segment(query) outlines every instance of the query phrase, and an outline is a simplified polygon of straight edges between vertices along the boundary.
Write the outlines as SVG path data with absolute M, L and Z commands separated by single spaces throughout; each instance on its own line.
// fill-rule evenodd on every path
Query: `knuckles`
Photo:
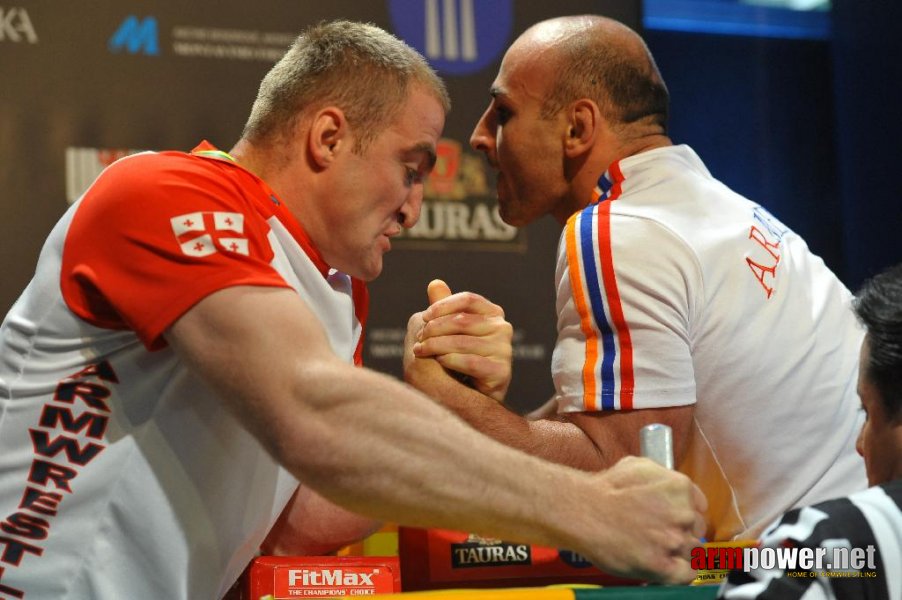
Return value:
M 424 326 L 423 313 L 421 312 L 417 312 L 412 314 L 408 320 L 408 330 L 415 328 L 421 328 Z

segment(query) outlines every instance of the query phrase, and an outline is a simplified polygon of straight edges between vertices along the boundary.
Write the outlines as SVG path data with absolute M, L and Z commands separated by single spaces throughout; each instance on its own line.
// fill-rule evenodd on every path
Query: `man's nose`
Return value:
M 407 199 L 399 211 L 399 223 L 405 228 L 412 228 L 418 222 L 422 207 L 424 196 L 424 184 L 416 184 L 412 189 Z
M 480 118 L 475 127 L 472 133 L 469 141 L 471 146 L 474 150 L 483 152 L 488 154 L 494 146 L 494 133 L 489 122 L 490 117 L 488 108 Z

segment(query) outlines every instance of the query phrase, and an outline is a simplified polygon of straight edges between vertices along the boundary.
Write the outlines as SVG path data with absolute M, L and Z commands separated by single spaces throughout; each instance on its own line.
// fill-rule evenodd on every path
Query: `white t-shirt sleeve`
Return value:
M 686 242 L 658 222 L 633 216 L 611 213 L 611 201 L 587 208 L 571 217 L 564 231 L 558 261 L 558 341 L 551 361 L 560 412 L 575 412 L 667 407 L 695 403 L 695 385 L 692 358 L 692 324 L 698 312 L 696 304 L 704 297 L 701 273 L 694 253 Z

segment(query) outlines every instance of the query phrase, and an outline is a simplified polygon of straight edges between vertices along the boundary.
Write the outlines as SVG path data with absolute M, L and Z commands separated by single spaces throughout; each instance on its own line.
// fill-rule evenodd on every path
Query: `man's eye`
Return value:
M 503 125 L 509 120 L 511 116 L 511 112 L 507 108 L 503 107 L 497 107 L 495 110 L 496 120 L 499 125 Z
M 409 167 L 405 167 L 405 181 L 406 185 L 410 185 L 417 184 L 422 182 L 423 178 L 419 171 L 419 170 Z

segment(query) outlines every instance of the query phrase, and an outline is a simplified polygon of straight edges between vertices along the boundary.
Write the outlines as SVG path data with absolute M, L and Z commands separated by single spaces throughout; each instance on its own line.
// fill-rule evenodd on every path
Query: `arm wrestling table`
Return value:
M 414 592 L 379 596 L 387 600 L 417 600 L 421 598 L 425 600 L 662 600 L 713 600 L 716 596 L 720 585 L 705 585 L 701 586 L 641 586 L 619 587 L 567 587 L 557 586 L 545 588 L 479 589 Z

